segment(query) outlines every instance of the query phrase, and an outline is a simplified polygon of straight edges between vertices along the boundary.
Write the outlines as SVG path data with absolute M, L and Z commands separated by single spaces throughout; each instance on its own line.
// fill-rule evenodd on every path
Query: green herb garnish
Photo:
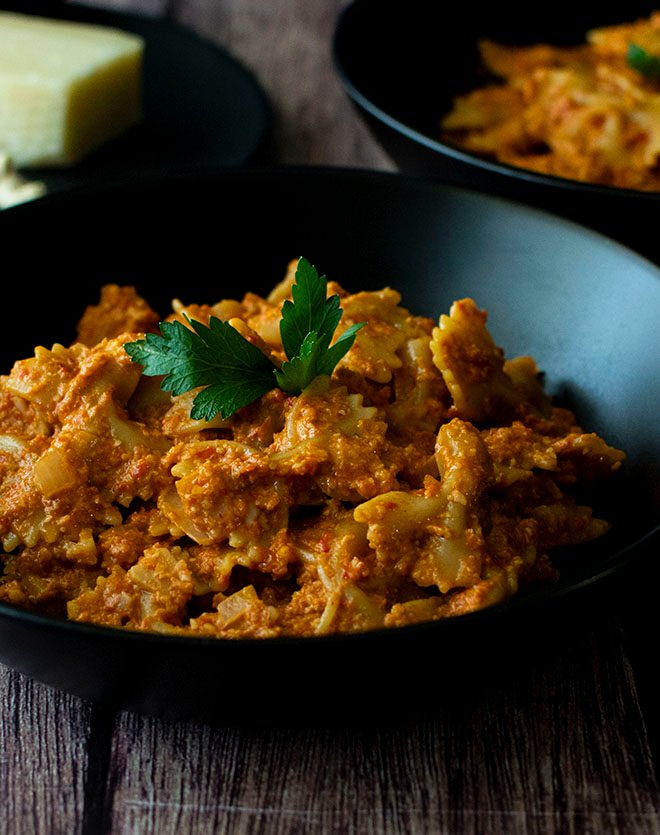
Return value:
M 647 78 L 655 80 L 660 80 L 660 58 L 650 54 L 644 49 L 636 44 L 630 43 L 627 54 L 627 62 L 630 67 L 634 69 Z
M 365 323 L 354 324 L 345 331 L 331 348 L 330 343 L 343 313 L 338 294 L 327 298 L 327 282 L 308 261 L 301 257 L 296 268 L 295 283 L 292 288 L 292 301 L 286 300 L 283 305 L 280 333 L 287 360 L 275 374 L 278 386 L 287 392 L 298 393 L 308 386 L 314 378 L 320 375 L 330 375 L 337 364 L 353 344 L 357 332 Z
M 224 419 L 275 387 L 294 394 L 301 393 L 318 375 L 330 375 L 337 364 L 353 344 L 357 332 L 365 323 L 354 324 L 331 346 L 332 338 L 343 313 L 338 295 L 327 298 L 327 282 L 306 259 L 300 258 L 297 265 L 291 300 L 284 301 L 280 330 L 283 347 L 287 358 L 280 369 L 267 357 L 228 323 L 211 315 L 208 326 L 186 317 L 190 328 L 177 321 L 159 323 L 160 334 L 147 334 L 143 339 L 124 344 L 124 348 L 133 361 L 142 365 L 146 376 L 165 375 L 160 385 L 163 390 L 179 395 L 196 388 L 202 388 L 193 401 L 191 415 L 193 419 L 212 420 L 218 413 Z

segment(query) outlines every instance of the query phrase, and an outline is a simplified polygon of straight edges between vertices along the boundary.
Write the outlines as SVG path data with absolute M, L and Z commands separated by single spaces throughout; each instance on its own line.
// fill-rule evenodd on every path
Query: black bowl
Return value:
M 433 695 L 423 672 L 441 663 L 456 684 L 461 666 L 475 669 L 477 654 L 524 663 L 526 635 L 537 644 L 544 631 L 555 635 L 571 610 L 590 619 L 611 585 L 619 600 L 638 593 L 628 585 L 626 566 L 638 566 L 660 537 L 660 353 L 657 348 L 657 324 L 660 319 L 660 271 L 644 259 L 591 231 L 546 214 L 498 199 L 394 174 L 309 168 L 207 172 L 131 182 L 47 197 L 0 213 L 0 235 L 7 258 L 21 265 L 13 280 L 4 283 L 6 324 L 11 317 L 17 327 L 1 342 L 0 371 L 6 373 L 15 359 L 30 355 L 34 345 L 72 340 L 77 319 L 104 282 L 132 283 L 158 308 L 165 310 L 174 294 L 188 302 L 240 296 L 248 289 L 265 291 L 280 278 L 289 259 L 302 254 L 350 290 L 396 286 L 413 312 L 437 316 L 459 297 L 470 295 L 489 312 L 492 332 L 509 355 L 532 353 L 545 373 L 549 391 L 574 407 L 583 423 L 629 454 L 624 469 L 602 497 L 603 510 L 614 522 L 613 532 L 593 545 L 562 557 L 562 578 L 553 588 L 533 590 L 497 607 L 445 621 L 371 633 L 319 638 L 234 641 L 150 635 L 59 621 L 0 604 L 0 661 L 33 677 L 91 699 L 112 698 L 117 705 L 141 711 L 208 718 L 257 711 L 260 717 L 315 715 L 326 700 L 368 714 L 400 693 Z
M 484 36 L 508 44 L 554 43 L 566 45 L 582 43 L 587 29 L 646 16 L 656 5 L 647 3 L 571 2 L 560 0 L 541 13 L 536 4 L 502 3 L 439 3 L 434 0 L 356 0 L 341 14 L 334 36 L 334 62 L 344 88 L 382 147 L 403 172 L 427 176 L 448 183 L 493 193 L 556 212 L 602 231 L 660 263 L 660 239 L 655 231 L 660 217 L 660 194 L 588 184 L 533 172 L 485 159 L 439 140 L 441 117 L 451 109 L 453 98 L 484 83 L 476 43 Z

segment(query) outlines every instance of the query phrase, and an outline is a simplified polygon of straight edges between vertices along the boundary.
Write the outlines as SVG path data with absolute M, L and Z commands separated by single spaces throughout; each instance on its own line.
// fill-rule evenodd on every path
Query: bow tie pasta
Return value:
M 571 411 L 554 406 L 539 382 L 539 371 L 530 356 L 506 359 L 486 328 L 486 314 L 470 299 L 459 300 L 437 321 L 408 312 L 395 289 L 351 294 L 332 282 L 327 291 L 339 295 L 343 314 L 335 339 L 356 323 L 366 323 L 331 375 L 320 375 L 297 396 L 275 387 L 228 418 L 194 419 L 189 415 L 194 391 L 175 396 L 160 389 L 159 378 L 143 376 L 122 346 L 156 327 L 159 317 L 131 287 L 104 286 L 99 303 L 85 310 L 74 345 L 38 348 L 0 380 L 0 536 L 3 545 L 0 601 L 82 622 L 164 633 L 232 638 L 319 635 L 395 626 L 458 615 L 501 602 L 527 584 L 551 582 L 557 576 L 550 557 L 557 546 L 577 545 L 604 534 L 610 526 L 577 498 L 586 485 L 614 474 L 625 455 L 580 426 Z M 249 293 L 241 299 L 187 306 L 175 300 L 169 321 L 208 323 L 211 315 L 231 324 L 277 366 L 285 359 L 278 329 L 281 307 L 291 293 L 293 267 L 268 298 Z

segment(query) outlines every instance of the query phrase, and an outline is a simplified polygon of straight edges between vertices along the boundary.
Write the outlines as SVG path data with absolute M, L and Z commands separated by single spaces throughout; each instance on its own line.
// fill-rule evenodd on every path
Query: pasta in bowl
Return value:
M 441 119 L 442 139 L 488 158 L 541 173 L 595 184 L 648 191 L 660 191 L 659 159 L 660 121 L 660 12 L 634 22 L 595 28 L 588 32 L 585 44 L 570 47 L 539 44 L 528 46 L 505 46 L 488 39 L 479 40 L 481 59 L 494 81 L 454 100 L 452 109 Z
M 506 359 L 488 331 L 485 314 L 471 298 L 459 299 L 436 320 L 407 311 L 396 289 L 352 292 L 309 271 L 305 296 L 300 261 L 291 261 L 285 278 L 265 297 L 249 291 L 242 299 L 186 305 L 176 299 L 165 324 L 131 286 L 105 285 L 99 302 L 84 311 L 75 343 L 38 349 L 0 379 L 0 533 L 4 550 L 0 600 L 77 621 L 140 631 L 224 638 L 264 638 L 358 632 L 446 618 L 489 607 L 516 594 L 521 586 L 555 580 L 551 551 L 600 537 L 609 529 L 580 498 L 586 489 L 619 470 L 625 455 L 579 425 L 572 411 L 555 405 L 543 391 L 536 362 L 528 355 Z M 273 369 L 263 392 L 232 404 L 198 368 L 212 364 L 195 337 L 208 348 L 213 334 L 241 339 Z M 294 357 L 290 349 L 295 306 L 309 319 L 298 335 Z M 215 364 L 228 366 L 243 349 L 236 341 Z M 330 318 L 334 326 L 320 347 L 309 337 L 323 333 Z M 309 363 L 317 363 L 297 387 L 290 382 Z M 252 379 L 253 367 L 246 363 L 238 377 Z M 245 380 L 229 385 L 231 397 Z

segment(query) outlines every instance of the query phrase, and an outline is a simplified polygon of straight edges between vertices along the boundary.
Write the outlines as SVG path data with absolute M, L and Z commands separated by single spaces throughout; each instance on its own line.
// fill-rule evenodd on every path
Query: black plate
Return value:
M 144 77 L 144 118 L 141 124 L 103 146 L 73 167 L 66 169 L 29 169 L 24 172 L 29 179 L 42 179 L 51 191 L 100 180 L 126 173 L 153 173 L 187 165 L 207 165 L 240 166 L 252 160 L 265 145 L 272 120 L 270 106 L 263 91 L 251 73 L 223 49 L 184 29 L 153 18 L 48 2 L 4 3 L 1 7 L 37 13 L 49 17 L 110 26 L 136 33 L 145 39 Z
M 548 389 L 576 409 L 583 423 L 627 451 L 629 461 L 598 504 L 616 523 L 612 535 L 562 558 L 563 579 L 551 589 L 532 591 L 498 607 L 446 621 L 360 635 L 322 638 L 230 641 L 156 636 L 57 621 L 0 605 L 0 661 L 44 681 L 90 698 L 113 697 L 118 705 L 149 712 L 228 717 L 241 708 L 258 709 L 261 720 L 274 715 L 315 715 L 328 696 L 354 707 L 357 691 L 365 712 L 397 691 L 430 693 L 423 669 L 451 666 L 454 684 L 462 662 L 474 668 L 479 650 L 521 661 L 526 636 L 537 643 L 544 630 L 555 634 L 572 609 L 591 618 L 603 591 L 612 584 L 621 599 L 626 567 L 658 544 L 660 515 L 660 353 L 657 347 L 657 324 L 660 320 L 660 270 L 630 251 L 570 222 L 504 201 L 393 174 L 326 169 L 250 169 L 147 180 L 47 197 L 0 213 L 0 234 L 8 258 L 21 263 L 20 280 L 4 282 L 4 305 L 23 325 L 11 340 L 1 342 L 0 371 L 6 373 L 14 359 L 29 355 L 34 344 L 71 340 L 78 317 L 104 282 L 134 283 L 153 304 L 164 311 L 175 294 L 187 303 L 266 290 L 280 279 L 290 258 L 303 254 L 350 290 L 396 286 L 413 312 L 437 316 L 456 298 L 469 295 L 489 311 L 491 329 L 508 354 L 532 353 L 546 374 Z
M 453 98 L 484 83 L 476 44 L 484 36 L 508 44 L 554 43 L 567 45 L 583 42 L 587 29 L 646 16 L 656 5 L 643 2 L 627 3 L 557 0 L 550 13 L 540 13 L 537 5 L 508 2 L 440 3 L 435 0 L 355 0 L 339 18 L 334 39 L 335 66 L 346 91 L 378 141 L 401 170 L 523 201 L 567 216 L 618 239 L 660 263 L 660 239 L 656 232 L 660 211 L 660 195 L 605 186 L 592 185 L 541 174 L 489 160 L 439 141 L 440 119 L 451 107 Z

